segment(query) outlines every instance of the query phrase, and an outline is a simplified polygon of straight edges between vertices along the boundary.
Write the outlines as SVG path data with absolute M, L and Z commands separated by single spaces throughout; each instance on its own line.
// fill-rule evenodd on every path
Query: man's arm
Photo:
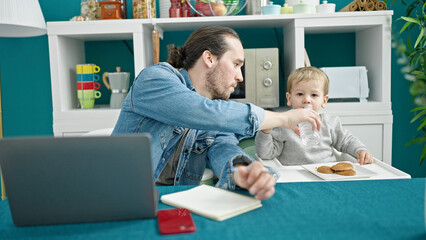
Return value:
M 123 110 L 130 111 L 164 123 L 169 125 L 209 131 L 217 131 L 234 133 L 243 136 L 253 136 L 263 119 L 264 115 L 264 109 L 250 104 L 243 104 L 232 101 L 214 100 L 209 99 L 188 88 L 184 83 L 184 76 L 186 73 L 182 71 L 184 75 L 177 73 L 166 65 L 155 65 L 144 69 L 137 78 L 130 90 L 127 98 L 128 102 L 127 105 L 123 106 Z
M 209 163 L 219 180 L 217 186 L 220 187 L 232 190 L 237 186 L 246 189 L 258 199 L 266 199 L 272 196 L 275 191 L 274 187 L 276 181 L 276 177 L 265 173 L 270 171 L 257 161 L 253 161 L 238 145 L 238 141 L 235 136 L 235 135 L 227 133 L 218 133 L 213 144 L 209 147 L 208 154 Z M 239 167 L 235 172 L 231 170 L 232 167 Z
M 259 130 L 269 129 L 280 126 L 291 129 L 299 135 L 299 129 L 297 124 L 301 122 L 309 122 L 313 126 L 313 130 L 317 129 L 319 132 L 321 127 L 321 120 L 319 114 L 313 110 L 305 109 L 294 109 L 284 112 L 274 112 L 265 110 L 265 115 L 264 120 L 260 126 Z

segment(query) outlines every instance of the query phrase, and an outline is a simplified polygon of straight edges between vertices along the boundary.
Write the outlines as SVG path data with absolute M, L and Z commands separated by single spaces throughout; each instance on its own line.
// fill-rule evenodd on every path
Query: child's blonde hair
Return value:
M 327 75 L 321 70 L 315 67 L 302 67 L 293 71 L 288 78 L 287 85 L 287 92 L 291 93 L 292 87 L 296 84 L 300 82 L 307 81 L 311 81 L 313 80 L 318 82 L 323 83 L 324 96 L 328 94 L 329 86 L 329 79 Z

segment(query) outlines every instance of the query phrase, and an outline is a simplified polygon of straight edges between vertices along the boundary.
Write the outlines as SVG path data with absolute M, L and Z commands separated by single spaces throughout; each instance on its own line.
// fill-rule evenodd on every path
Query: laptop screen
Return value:
M 132 135 L 125 136 L 81 137 L 57 138 L 50 137 L 40 138 L 13 138 L 0 140 L 0 162 L 12 215 L 15 225 L 32 225 L 89 222 L 124 220 L 155 217 L 158 198 L 154 192 L 151 156 L 150 135 Z

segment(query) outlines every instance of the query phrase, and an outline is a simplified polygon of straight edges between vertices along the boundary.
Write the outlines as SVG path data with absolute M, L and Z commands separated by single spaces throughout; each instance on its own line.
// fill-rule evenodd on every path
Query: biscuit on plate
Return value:
M 330 168 L 332 167 L 326 166 L 321 166 L 317 168 L 317 171 L 321 173 L 327 174 L 331 174 L 335 172 L 335 171 Z
M 342 175 L 345 176 L 352 176 L 356 175 L 356 171 L 351 169 L 352 170 L 337 171 L 336 170 L 336 174 Z
M 353 169 L 353 165 L 349 163 L 341 162 L 343 163 L 339 163 L 332 166 L 331 169 L 335 171 L 342 171 L 351 170 Z

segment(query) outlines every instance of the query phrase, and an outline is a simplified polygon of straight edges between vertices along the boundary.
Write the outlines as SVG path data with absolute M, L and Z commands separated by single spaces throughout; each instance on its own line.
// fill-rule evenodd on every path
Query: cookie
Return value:
M 331 169 L 335 171 L 342 171 L 351 170 L 353 169 L 353 165 L 352 164 L 343 162 L 344 163 L 339 163 L 332 166 Z
M 337 171 L 336 170 L 336 174 L 342 175 L 345 176 L 352 176 L 356 175 L 356 171 L 351 169 L 352 170 Z
M 317 171 L 321 173 L 327 174 L 331 174 L 335 172 L 335 171 L 330 168 L 332 167 L 326 166 L 321 166 L 317 168 Z

